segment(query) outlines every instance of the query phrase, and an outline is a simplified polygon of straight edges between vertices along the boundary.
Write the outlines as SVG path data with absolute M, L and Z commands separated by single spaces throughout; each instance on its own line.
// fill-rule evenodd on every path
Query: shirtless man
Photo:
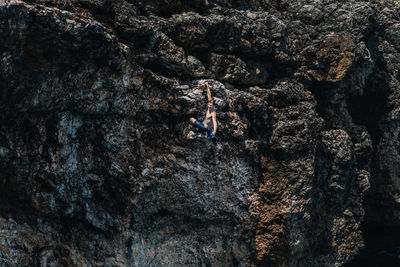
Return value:
M 190 118 L 190 122 L 199 127 L 202 131 L 206 131 L 207 133 L 208 138 L 210 138 L 212 142 L 216 142 L 219 140 L 218 139 L 215 135 L 217 131 L 217 124 L 215 107 L 213 101 L 213 100 L 210 89 L 208 83 L 206 83 L 207 88 L 208 106 L 205 119 L 202 123 L 198 121 L 194 118 Z

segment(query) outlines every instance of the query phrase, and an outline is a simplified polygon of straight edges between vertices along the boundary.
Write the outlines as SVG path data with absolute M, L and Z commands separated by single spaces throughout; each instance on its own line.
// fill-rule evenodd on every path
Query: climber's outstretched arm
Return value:
M 213 102 L 213 100 L 209 86 L 208 82 L 206 82 L 207 92 L 208 102 Z

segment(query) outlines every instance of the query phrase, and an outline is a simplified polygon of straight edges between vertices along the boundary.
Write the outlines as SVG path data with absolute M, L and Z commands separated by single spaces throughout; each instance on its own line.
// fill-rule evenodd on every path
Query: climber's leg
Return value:
M 192 123 L 203 131 L 207 131 L 207 130 L 203 123 L 201 123 L 195 119 L 194 118 L 190 118 L 190 122 Z

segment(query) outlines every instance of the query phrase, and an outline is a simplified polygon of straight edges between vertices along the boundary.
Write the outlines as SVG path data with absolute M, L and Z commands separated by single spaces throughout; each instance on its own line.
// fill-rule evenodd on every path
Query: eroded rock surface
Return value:
M 0 262 L 2 266 L 214 266 L 340 266 L 353 258 L 363 246 L 362 222 L 369 221 L 382 225 L 400 226 L 399 133 L 400 8 L 392 1 L 214 1 L 44 0 L 6 0 L 0 2 L 0 124 Z M 216 101 L 220 143 L 216 146 L 189 124 L 189 117 L 204 117 L 207 98 L 203 86 L 205 82 L 209 83 Z

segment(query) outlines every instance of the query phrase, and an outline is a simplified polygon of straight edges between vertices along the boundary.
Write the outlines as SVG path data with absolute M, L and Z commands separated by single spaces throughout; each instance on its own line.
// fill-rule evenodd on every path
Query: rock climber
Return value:
M 207 108 L 205 119 L 202 123 L 198 121 L 194 118 L 190 118 L 190 122 L 199 128 L 203 131 L 208 133 L 207 134 L 208 138 L 215 143 L 218 142 L 218 138 L 215 136 L 217 132 L 217 127 L 216 112 L 213 99 L 211 93 L 208 83 L 209 82 L 206 82 L 208 103 Z

